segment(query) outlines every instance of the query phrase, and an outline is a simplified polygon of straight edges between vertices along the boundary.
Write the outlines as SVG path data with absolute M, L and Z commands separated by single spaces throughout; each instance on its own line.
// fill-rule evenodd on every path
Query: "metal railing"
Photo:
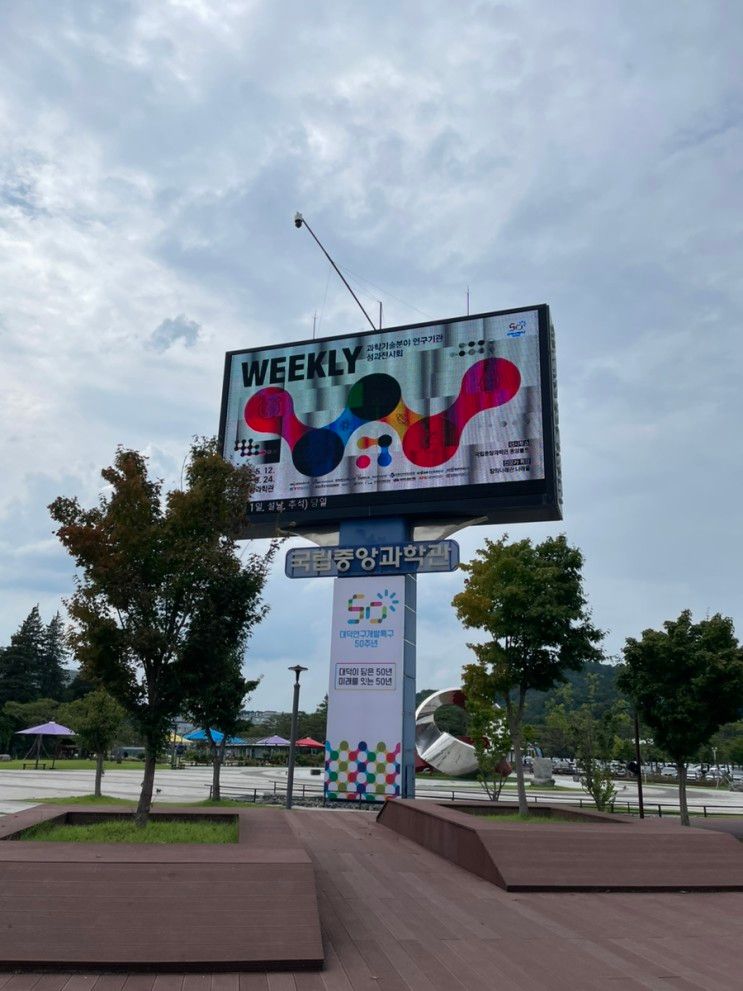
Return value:
M 422 790 L 415 797 L 425 800 L 458 802 L 477 801 L 488 801 L 487 795 L 480 789 L 454 789 Z M 540 794 L 527 794 L 527 803 L 532 805 L 545 804 L 576 805 L 580 808 L 597 809 L 596 803 L 591 799 L 579 796 L 545 792 Z M 238 791 L 234 789 L 220 788 L 221 797 L 230 800 L 258 803 L 267 794 L 277 798 L 286 796 L 286 788 L 273 781 L 273 789 L 260 788 Z M 743 815 L 743 805 L 730 805 L 706 803 L 696 805 L 688 804 L 689 816 L 700 816 L 704 818 L 722 815 Z M 649 802 L 644 801 L 644 812 L 647 817 L 679 816 L 680 812 L 678 803 Z M 294 785 L 293 800 L 301 801 L 310 798 L 322 798 L 325 793 L 321 784 Z M 609 812 L 639 816 L 639 807 L 636 801 L 627 800 L 615 801 L 609 805 Z M 369 806 L 373 804 L 383 804 L 384 798 L 354 802 L 353 805 Z M 501 802 L 515 801 L 517 797 L 509 792 L 507 796 L 501 795 Z M 208 797 L 212 798 L 212 788 L 210 784 Z

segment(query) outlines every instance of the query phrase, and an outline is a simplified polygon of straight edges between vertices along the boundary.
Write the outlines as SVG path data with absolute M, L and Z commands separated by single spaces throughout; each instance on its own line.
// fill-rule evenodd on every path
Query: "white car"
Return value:
M 677 769 L 675 765 L 663 765 L 660 770 L 660 776 L 666 778 L 677 778 Z

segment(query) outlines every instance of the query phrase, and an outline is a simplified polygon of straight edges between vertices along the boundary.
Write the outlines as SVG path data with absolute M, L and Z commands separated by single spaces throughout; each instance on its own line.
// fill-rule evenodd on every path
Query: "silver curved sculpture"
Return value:
M 464 708 L 465 696 L 461 689 L 451 688 L 433 693 L 423 701 L 416 711 L 416 730 L 415 734 L 416 750 L 421 759 L 442 773 L 453 776 L 458 776 L 476 771 L 478 766 L 473 746 L 438 728 L 435 722 L 435 713 L 443 705 L 454 705 Z

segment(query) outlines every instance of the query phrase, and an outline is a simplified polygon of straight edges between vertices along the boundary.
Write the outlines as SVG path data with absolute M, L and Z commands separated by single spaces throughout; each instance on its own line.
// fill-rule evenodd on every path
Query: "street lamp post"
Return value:
M 637 708 L 635 708 L 634 715 L 635 753 L 635 758 L 637 766 L 637 784 L 638 796 L 639 814 L 640 818 L 644 818 L 643 784 L 642 779 L 642 760 L 640 746 L 640 738 L 639 715 Z
M 289 668 L 290 671 L 294 671 L 295 675 L 290 740 L 290 744 L 287 779 L 286 808 L 290 809 L 292 805 L 292 800 L 294 773 L 295 753 L 297 734 L 298 712 L 300 688 L 300 673 L 309 669 L 298 664 Z

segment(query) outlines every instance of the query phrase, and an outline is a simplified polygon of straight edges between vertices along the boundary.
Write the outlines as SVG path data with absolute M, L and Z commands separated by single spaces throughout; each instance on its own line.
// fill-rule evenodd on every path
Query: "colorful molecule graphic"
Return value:
M 357 445 L 360 449 L 364 449 L 375 446 L 379 447 L 379 453 L 377 457 L 377 464 L 382 467 L 388 467 L 392 462 L 392 457 L 389 449 L 392 443 L 392 437 L 388 434 L 384 434 L 377 438 L 364 436 L 358 440 Z M 371 462 L 371 458 L 367 455 L 361 455 L 356 460 L 357 467 L 364 469 L 370 466 Z
M 375 421 L 385 423 L 398 433 L 405 456 L 410 462 L 421 467 L 436 467 L 448 461 L 457 451 L 463 429 L 471 418 L 481 412 L 505 404 L 517 394 L 522 380 L 518 368 L 507 359 L 491 357 L 477 362 L 463 375 L 458 396 L 446 410 L 430 416 L 419 414 L 407 407 L 403 401 L 399 383 L 390 375 L 379 373 L 363 376 L 350 390 L 346 407 L 336 419 L 324 427 L 314 428 L 303 424 L 295 414 L 291 395 L 280 387 L 263 388 L 248 400 L 244 413 L 245 422 L 252 430 L 280 435 L 289 445 L 296 470 L 307 477 L 320 477 L 333 471 L 341 463 L 349 437 L 362 425 Z M 379 447 L 377 462 L 382 468 L 391 465 L 392 435 L 384 434 L 379 437 L 362 437 L 357 444 L 361 450 Z M 360 469 L 368 468 L 372 461 L 368 454 L 361 454 L 355 461 Z

